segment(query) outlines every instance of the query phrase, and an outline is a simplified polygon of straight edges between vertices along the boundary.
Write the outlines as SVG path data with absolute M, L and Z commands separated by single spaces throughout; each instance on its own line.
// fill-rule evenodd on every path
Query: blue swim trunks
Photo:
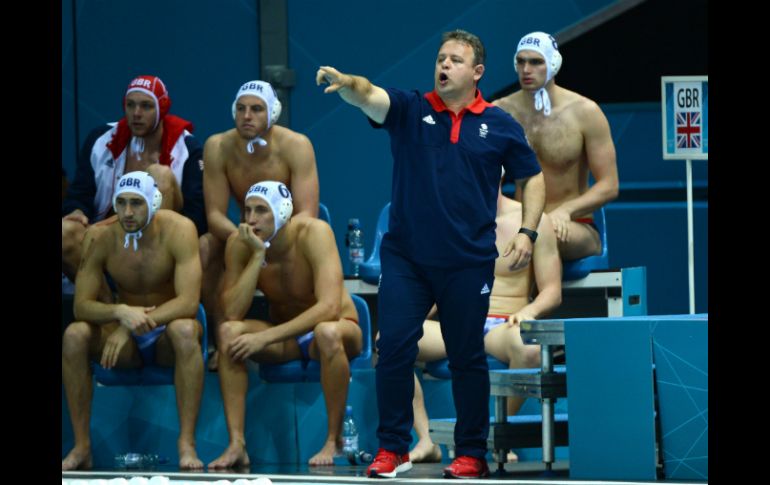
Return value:
M 314 333 L 315 332 L 311 331 L 295 338 L 299 346 L 301 353 L 303 361 L 310 361 L 309 347 L 314 337 Z M 357 320 L 353 318 L 346 318 L 344 319 L 352 321 L 358 324 Z
M 507 322 L 509 317 L 508 315 L 492 314 L 488 314 L 486 320 L 484 327 L 484 335 L 486 336 L 487 333 L 496 327 L 502 324 Z
M 131 334 L 137 345 L 144 365 L 155 365 L 155 355 L 156 343 L 161 334 L 165 331 L 167 325 L 162 325 L 142 335 L 137 335 Z
M 295 338 L 300 348 L 303 361 L 310 361 L 309 348 L 310 344 L 314 336 L 314 332 L 312 331 Z

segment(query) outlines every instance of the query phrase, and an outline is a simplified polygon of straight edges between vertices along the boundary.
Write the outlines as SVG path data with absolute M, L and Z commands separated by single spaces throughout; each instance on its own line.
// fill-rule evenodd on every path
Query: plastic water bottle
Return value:
M 352 416 L 352 406 L 347 405 L 346 412 L 343 422 L 343 430 L 342 434 L 343 446 L 343 453 L 351 465 L 364 464 L 372 462 L 373 456 L 368 452 L 359 449 L 359 441 L 358 431 Z
M 356 458 L 359 452 L 358 443 L 359 435 L 352 414 L 352 406 L 348 405 L 346 408 L 345 416 L 343 421 L 342 430 L 343 453 L 351 464 L 356 464 Z
M 348 224 L 348 231 L 346 237 L 346 244 L 349 250 L 350 270 L 352 276 L 357 277 L 359 276 L 359 265 L 364 262 L 365 252 L 363 241 L 363 237 L 360 225 L 359 219 L 355 218 L 350 218 Z
M 145 454 L 133 452 L 122 454 L 116 454 L 114 460 L 115 468 L 124 469 L 132 468 L 135 469 L 144 469 L 153 468 L 159 464 L 167 463 L 167 460 L 159 457 L 157 454 Z

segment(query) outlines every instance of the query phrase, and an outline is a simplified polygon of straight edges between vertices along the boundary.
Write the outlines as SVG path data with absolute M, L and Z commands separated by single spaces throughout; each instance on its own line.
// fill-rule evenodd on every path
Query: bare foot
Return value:
M 435 444 L 428 440 L 418 442 L 413 450 L 409 452 L 410 461 L 414 463 L 439 463 L 442 459 L 442 453 L 439 445 Z
M 518 462 L 519 460 L 518 456 L 512 451 L 509 451 L 508 455 L 507 453 L 507 462 L 512 463 Z
M 339 455 L 341 453 L 341 449 L 337 445 L 335 441 L 327 441 L 322 449 L 317 454 L 310 458 L 309 465 L 314 466 L 325 466 L 334 465 L 333 459 L 335 455 Z
M 236 443 L 231 443 L 220 457 L 208 464 L 208 468 L 213 469 L 226 469 L 247 467 L 251 464 L 244 444 Z
M 198 457 L 194 446 L 183 444 L 178 445 L 179 450 L 179 469 L 188 470 L 192 469 L 197 470 L 203 469 L 203 462 Z
M 67 456 L 62 461 L 62 471 L 81 469 L 87 470 L 92 468 L 92 458 L 90 449 L 83 449 L 73 448 Z

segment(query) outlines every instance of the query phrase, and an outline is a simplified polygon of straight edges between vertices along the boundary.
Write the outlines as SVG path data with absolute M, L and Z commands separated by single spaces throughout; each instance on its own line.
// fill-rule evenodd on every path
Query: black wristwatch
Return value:
M 538 236 L 538 234 L 536 231 L 522 227 L 522 228 L 519 229 L 518 233 L 521 233 L 526 234 L 531 240 L 534 244 Z

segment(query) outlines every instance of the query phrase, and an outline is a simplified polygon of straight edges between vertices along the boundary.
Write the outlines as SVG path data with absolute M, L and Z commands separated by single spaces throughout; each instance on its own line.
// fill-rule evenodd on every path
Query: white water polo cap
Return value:
M 274 216 L 274 232 L 265 242 L 265 246 L 269 248 L 269 241 L 273 239 L 281 228 L 289 221 L 293 211 L 293 205 L 291 193 L 287 187 L 283 183 L 275 181 L 264 181 L 252 185 L 247 192 L 245 197 L 245 201 L 252 197 L 257 197 L 263 199 L 270 207 Z
M 236 105 L 239 98 L 246 95 L 256 96 L 264 101 L 266 105 L 268 113 L 268 119 L 267 130 L 277 122 L 280 116 L 282 107 L 275 91 L 271 85 L 264 81 L 254 80 L 244 83 L 238 90 L 234 101 L 232 105 L 232 111 L 233 119 L 236 119 Z M 253 143 L 257 143 L 261 146 L 267 146 L 267 141 L 258 136 L 248 142 L 247 147 L 248 153 L 254 153 Z
M 556 40 L 549 34 L 542 32 L 533 32 L 526 35 L 519 41 L 516 52 L 517 55 L 521 50 L 532 50 L 542 55 L 545 61 L 547 72 L 545 83 L 535 94 L 535 110 L 543 110 L 544 115 L 548 116 L 551 112 L 551 104 L 550 99 L 545 87 L 548 83 L 558 72 L 562 64 L 562 57 L 558 50 L 558 46 Z M 513 62 L 515 70 L 518 72 L 516 58 L 515 54 Z
M 135 251 L 138 249 L 137 240 L 142 237 L 142 230 L 147 227 L 158 210 L 162 203 L 162 195 L 153 178 L 149 173 L 141 171 L 135 171 L 124 174 L 118 181 L 113 198 L 113 208 L 117 213 L 116 204 L 118 196 L 124 193 L 131 193 L 139 195 L 144 199 L 148 207 L 148 212 L 147 221 L 143 227 L 133 232 L 127 232 L 125 238 L 124 248 L 128 248 L 130 240 L 133 237 L 133 246 Z

